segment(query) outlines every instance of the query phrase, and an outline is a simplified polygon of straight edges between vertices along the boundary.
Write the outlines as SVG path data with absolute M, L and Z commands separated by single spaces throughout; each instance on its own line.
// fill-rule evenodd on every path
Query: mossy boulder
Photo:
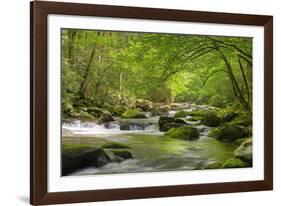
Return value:
M 104 112 L 104 110 L 100 108 L 93 106 L 91 108 L 90 106 L 87 110 L 88 113 L 95 117 L 99 118 Z
M 208 136 L 213 137 L 219 140 L 226 141 L 234 141 L 237 139 L 242 138 L 246 136 L 245 130 L 241 127 L 233 125 L 224 125 L 217 128 L 212 129 L 209 133 Z
M 114 142 L 109 142 L 105 144 L 102 146 L 102 148 L 107 149 L 124 149 L 131 148 L 127 146 L 120 143 Z
M 104 111 L 98 120 L 98 123 L 101 124 L 109 122 L 114 121 L 114 119 L 110 112 L 106 111 Z
M 235 118 L 235 119 L 230 122 L 231 124 L 236 125 L 242 126 L 246 126 L 248 127 L 252 125 L 252 115 L 248 113 L 244 113 L 246 112 L 239 114 L 239 116 Z
M 176 118 L 184 118 L 188 116 L 189 116 L 189 112 L 185 111 L 177 111 L 174 116 Z
M 137 99 L 135 103 L 135 107 L 141 109 L 143 111 L 151 111 L 153 108 L 153 102 L 152 102 L 148 100 L 141 99 Z
M 146 115 L 139 111 L 140 110 L 135 109 L 131 109 L 127 110 L 127 111 L 123 113 L 121 117 L 123 118 L 130 119 L 146 118 L 147 118 Z
M 197 128 L 190 126 L 184 126 L 177 128 L 173 128 L 166 132 L 165 135 L 170 137 L 173 138 L 185 140 L 194 140 L 199 138 L 199 130 L 198 132 Z
M 170 109 L 171 109 L 169 105 L 164 105 L 162 106 L 154 107 L 151 112 L 152 116 L 168 116 L 168 113 Z
M 124 106 L 119 105 L 119 106 L 114 107 L 111 109 L 110 110 L 113 115 L 117 116 L 121 116 L 128 108 L 127 108 Z
M 231 107 L 226 107 L 217 112 L 218 117 L 221 118 L 222 121 L 225 122 L 229 122 L 235 119 L 239 115 L 238 112 L 237 112 Z
M 244 168 L 250 166 L 247 163 L 239 159 L 235 158 L 231 158 L 227 160 L 226 160 L 222 166 L 222 168 Z
M 168 131 L 168 129 L 172 128 L 176 128 L 187 125 L 189 124 L 187 123 L 182 119 L 178 119 L 173 117 L 165 117 L 161 116 L 159 119 L 159 127 L 160 131 Z
M 201 121 L 203 117 L 201 116 L 193 116 L 190 118 L 186 118 L 186 121 L 193 121 L 191 122 L 197 121 Z
M 221 119 L 214 114 L 208 114 L 204 116 L 201 121 L 201 124 L 211 127 L 215 127 L 220 126 L 221 122 Z
M 163 125 L 160 129 L 160 131 L 166 132 L 167 131 L 170 129 L 174 128 L 178 128 L 186 125 L 187 124 L 183 124 L 172 122 L 171 123 L 167 123 Z
M 66 175 L 79 169 L 81 169 L 92 166 L 99 167 L 111 162 L 110 158 L 109 157 L 104 150 L 100 148 L 96 148 L 89 145 L 85 145 L 75 144 L 65 145 L 65 143 L 62 147 L 62 175 Z
M 250 165 L 252 165 L 252 138 L 248 138 L 247 140 L 243 141 L 243 143 L 236 149 L 234 153 L 234 157 L 242 160 L 246 162 Z

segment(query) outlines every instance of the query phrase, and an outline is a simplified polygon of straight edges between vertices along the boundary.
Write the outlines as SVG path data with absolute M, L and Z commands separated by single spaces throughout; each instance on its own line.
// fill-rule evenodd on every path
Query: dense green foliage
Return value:
M 191 102 L 199 104 L 207 104 L 218 107 L 232 106 L 247 113 L 251 113 L 252 107 L 252 38 L 203 36 L 193 35 L 165 34 L 118 32 L 95 31 L 64 29 L 62 33 L 62 86 L 63 112 L 65 116 L 74 114 L 79 115 L 82 111 L 82 116 L 88 117 L 84 110 L 90 107 L 96 107 L 108 110 L 113 114 L 121 114 L 128 108 L 134 108 L 136 99 L 143 99 L 162 104 L 169 104 L 173 102 Z

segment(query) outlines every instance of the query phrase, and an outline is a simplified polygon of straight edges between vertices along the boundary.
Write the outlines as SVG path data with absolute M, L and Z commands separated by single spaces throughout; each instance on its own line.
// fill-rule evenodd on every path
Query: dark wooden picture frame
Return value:
M 36 205 L 66 203 L 130 199 L 192 195 L 252 191 L 273 190 L 273 17 L 269 16 L 238 14 L 206 12 L 175 10 L 144 8 L 113 6 L 68 3 L 48 2 L 43 2 L 37 1 L 30 4 L 30 45 L 31 51 L 30 62 L 31 66 L 30 95 L 30 155 L 30 203 Z M 179 21 L 228 24 L 241 25 L 255 25 L 264 27 L 264 180 L 256 181 L 232 182 L 203 184 L 181 185 L 112 189 L 85 191 L 50 193 L 48 192 L 47 183 L 47 120 L 48 113 L 47 106 L 47 18 L 48 14 L 74 15 L 144 19 Z

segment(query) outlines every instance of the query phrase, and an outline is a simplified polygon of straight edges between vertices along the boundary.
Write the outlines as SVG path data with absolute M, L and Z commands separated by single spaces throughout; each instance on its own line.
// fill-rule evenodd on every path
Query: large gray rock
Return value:
M 151 111 L 152 115 L 153 116 L 168 116 L 168 114 L 171 109 L 172 108 L 168 105 L 164 105 L 156 107 Z
M 171 128 L 177 128 L 179 127 L 188 125 L 189 124 L 184 121 L 184 120 L 171 117 L 165 117 L 161 116 L 159 119 L 159 130 L 162 131 L 166 131 Z
M 105 152 L 103 149 L 97 148 L 83 148 L 81 149 L 77 148 L 79 149 L 74 149 L 67 151 L 63 151 L 62 156 L 62 175 L 66 175 L 76 170 L 81 169 L 92 166 L 99 167 L 111 162 L 110 158 L 109 157 Z
M 234 153 L 234 157 L 242 160 L 246 162 L 251 165 L 252 165 L 252 138 L 249 138 L 243 142 L 235 151 Z
M 151 111 L 153 108 L 153 102 L 152 102 L 148 100 L 141 99 L 137 99 L 135 104 L 136 108 L 139 108 L 144 111 Z
M 151 122 L 139 121 L 141 122 L 131 121 L 120 121 L 120 130 L 145 130 L 145 128 L 152 125 L 152 123 Z

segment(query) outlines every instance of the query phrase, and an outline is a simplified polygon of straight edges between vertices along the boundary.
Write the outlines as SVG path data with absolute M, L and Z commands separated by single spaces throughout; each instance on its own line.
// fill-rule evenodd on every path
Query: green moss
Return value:
M 251 126 L 252 124 L 252 115 L 248 113 L 242 113 L 232 121 L 231 120 L 231 124 L 235 125 L 246 126 Z
M 171 129 L 167 132 L 164 134 L 172 138 L 180 139 L 185 140 L 189 140 L 198 139 L 199 137 L 199 133 L 197 129 L 191 126 L 182 126 L 184 127 L 177 128 L 173 128 Z
M 96 148 L 91 145 L 87 144 L 62 144 L 62 154 L 65 155 L 76 153 L 81 153 L 83 151 L 91 149 L 95 149 Z
M 77 108 L 79 109 L 74 109 L 65 116 L 73 118 L 88 119 L 94 119 L 94 117 L 86 111 L 83 110 L 85 109 L 81 110 L 81 108 Z
M 147 118 L 143 113 L 136 109 L 130 109 L 128 110 L 122 114 L 122 118 L 132 119 L 143 118 Z
M 208 104 L 215 107 L 222 107 L 226 105 L 227 103 L 227 101 L 225 97 L 218 95 L 214 95 L 216 96 L 213 96 L 209 99 Z
M 239 159 L 235 158 L 231 158 L 227 160 L 226 160 L 222 166 L 222 168 L 241 168 L 248 167 L 248 164 L 245 162 Z
M 232 107 L 228 107 L 230 106 L 226 107 L 217 112 L 217 116 L 222 119 L 223 122 L 229 122 L 233 120 L 237 117 L 239 112 L 235 109 Z
M 106 149 L 108 148 L 111 149 L 118 149 L 131 148 L 127 146 L 116 142 L 109 142 L 105 144 L 101 147 Z
M 217 115 L 212 114 L 208 114 L 206 115 L 202 118 L 201 123 L 202 124 L 207 125 L 205 126 L 215 127 L 219 126 L 221 123 L 221 119 L 216 116 Z
M 208 136 L 213 137 L 220 140 L 234 141 L 237 139 L 245 137 L 246 133 L 245 133 L 244 129 L 238 126 L 232 125 L 226 125 L 216 128 L 212 129 L 209 133 Z
M 110 110 L 112 114 L 116 116 L 121 116 L 125 111 L 126 113 L 127 108 L 126 108 L 123 106 L 118 106 L 114 107 L 111 109 Z
M 174 117 L 177 118 L 184 118 L 190 114 L 186 111 L 179 111 L 175 113 Z

